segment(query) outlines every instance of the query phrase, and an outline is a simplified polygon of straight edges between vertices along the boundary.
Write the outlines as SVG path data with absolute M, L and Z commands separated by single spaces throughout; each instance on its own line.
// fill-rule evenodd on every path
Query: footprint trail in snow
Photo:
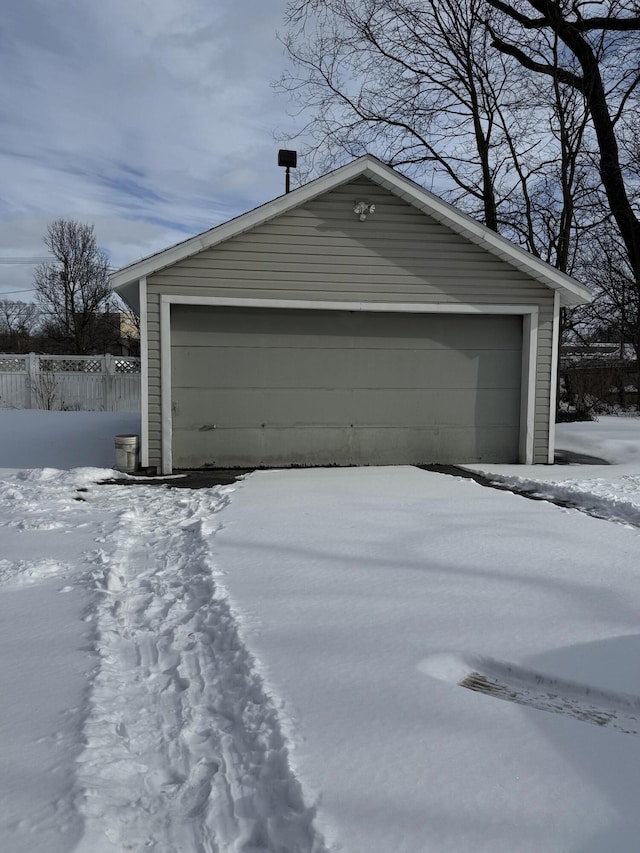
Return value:
M 117 522 L 106 522 L 100 550 L 95 553 L 95 578 L 102 592 L 96 620 L 96 636 L 100 659 L 93 682 L 85 733 L 86 746 L 78 761 L 82 794 L 80 807 L 85 817 L 86 833 L 76 853 L 101 853 L 112 850 L 200 853 L 287 851 L 320 853 L 326 848 L 313 826 L 314 808 L 305 804 L 301 787 L 292 769 L 274 702 L 266 693 L 251 656 L 241 641 L 233 611 L 215 579 L 206 539 L 215 533 L 217 513 L 227 504 L 229 489 L 177 492 L 145 487 L 128 488 L 106 486 L 92 490 L 92 503 L 122 507 Z

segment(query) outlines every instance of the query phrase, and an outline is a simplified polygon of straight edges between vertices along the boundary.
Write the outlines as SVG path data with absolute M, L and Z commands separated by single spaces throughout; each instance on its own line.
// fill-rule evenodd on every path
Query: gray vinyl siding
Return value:
M 455 233 L 389 191 L 362 177 L 299 207 L 154 274 L 147 278 L 149 365 L 149 437 L 150 465 L 160 465 L 161 428 L 160 409 L 159 298 L 160 294 L 255 299 L 291 299 L 317 301 L 345 302 L 538 305 L 539 311 L 534 456 L 534 462 L 547 462 L 553 314 L 553 290 Z M 361 200 L 376 204 L 376 211 L 362 223 L 353 212 L 354 203 Z

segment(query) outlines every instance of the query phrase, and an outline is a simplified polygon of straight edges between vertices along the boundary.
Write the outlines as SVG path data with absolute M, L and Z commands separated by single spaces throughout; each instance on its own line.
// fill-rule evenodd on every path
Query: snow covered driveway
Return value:
M 233 487 L 198 491 L 95 485 L 109 473 L 103 469 L 0 471 L 0 844 L 3 853 L 307 853 L 514 853 L 635 853 L 640 832 L 640 737 L 640 707 L 640 529 L 407 467 L 256 472 Z M 512 475 L 535 480 L 538 488 L 595 496 L 603 512 L 622 494 L 632 513 L 640 506 L 640 478 L 632 460 L 639 441 L 630 437 L 630 466 L 520 469 Z
M 244 622 L 244 639 L 261 660 L 270 689 L 287 702 L 280 716 L 296 747 L 292 758 L 305 790 L 321 798 L 316 824 L 328 841 L 351 853 L 442 853 L 528 851 L 592 853 L 636 851 L 640 824 L 635 792 L 640 788 L 640 739 L 488 697 L 424 673 L 445 654 L 456 663 L 477 655 L 515 663 L 556 676 L 636 695 L 640 694 L 640 542 L 638 531 L 449 477 L 407 468 L 258 472 L 240 484 L 224 514 L 224 529 L 212 540 L 216 563 L 226 571 L 223 581 Z

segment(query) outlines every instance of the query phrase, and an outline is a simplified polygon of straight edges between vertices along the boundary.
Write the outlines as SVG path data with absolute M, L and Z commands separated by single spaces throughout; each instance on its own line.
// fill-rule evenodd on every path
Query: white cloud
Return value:
M 289 123 L 287 97 L 275 93 L 271 85 L 286 63 L 275 33 L 281 26 L 286 0 L 104 0 L 100 4 L 79 0 L 23 0 L 3 10 L 3 29 L 0 39 L 0 113 L 4 129 L 0 143 L 0 257 L 32 257 L 44 254 L 42 239 L 48 222 L 61 216 L 94 223 L 99 243 L 109 251 L 113 265 L 119 266 L 214 225 L 282 193 L 283 176 L 276 164 L 275 130 Z M 33 268 L 0 264 L 0 295 L 31 286 Z

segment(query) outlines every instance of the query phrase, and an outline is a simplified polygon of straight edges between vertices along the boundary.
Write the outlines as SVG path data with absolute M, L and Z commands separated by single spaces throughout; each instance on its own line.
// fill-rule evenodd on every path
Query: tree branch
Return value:
M 541 63 L 534 60 L 518 48 L 500 38 L 491 30 L 493 40 L 492 43 L 495 48 L 501 52 L 514 57 L 522 66 L 537 73 L 541 73 L 551 78 L 559 81 L 574 88 L 583 93 L 585 92 L 585 84 L 583 78 L 564 69 L 545 63 Z
M 583 32 L 595 30 L 614 31 L 636 31 L 640 30 L 640 17 L 628 18 L 598 17 L 576 21 L 572 24 L 576 29 Z
M 500 0 L 485 0 L 490 6 L 502 12 L 514 20 L 522 26 L 528 29 L 540 29 L 546 27 L 550 23 L 549 18 L 545 16 L 535 19 L 530 18 L 519 12 L 510 5 Z

